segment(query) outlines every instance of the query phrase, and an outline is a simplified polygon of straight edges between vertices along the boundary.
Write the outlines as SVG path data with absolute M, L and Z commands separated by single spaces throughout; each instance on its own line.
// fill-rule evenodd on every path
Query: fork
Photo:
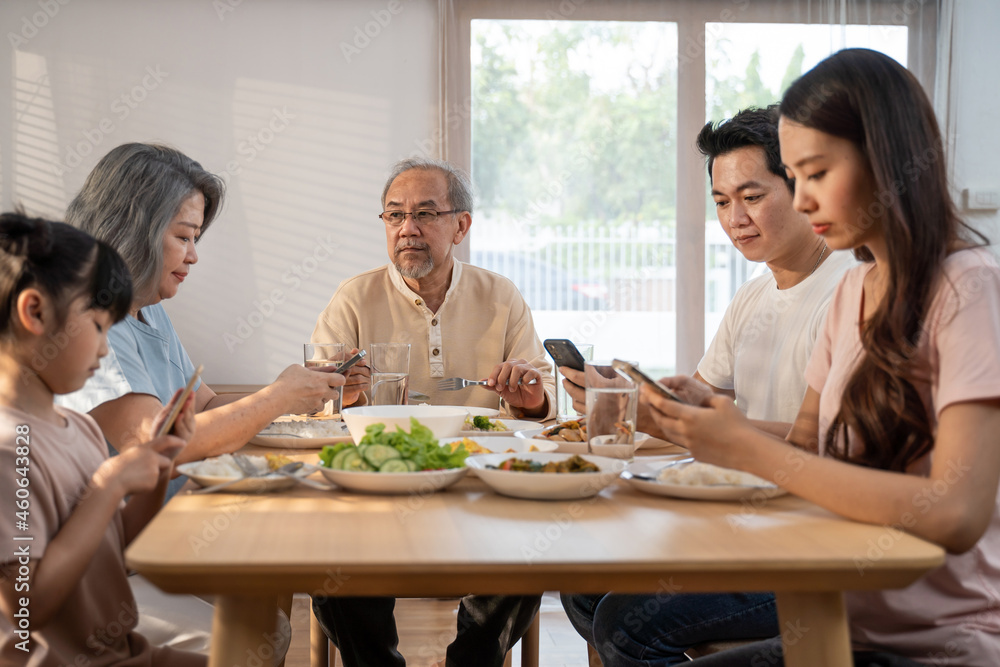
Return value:
M 486 386 L 489 382 L 485 380 L 470 380 L 459 377 L 453 377 L 438 381 L 437 390 L 442 391 L 447 391 L 460 390 L 470 386 Z M 534 385 L 538 381 L 534 379 L 527 384 Z M 523 384 L 519 378 L 518 385 Z

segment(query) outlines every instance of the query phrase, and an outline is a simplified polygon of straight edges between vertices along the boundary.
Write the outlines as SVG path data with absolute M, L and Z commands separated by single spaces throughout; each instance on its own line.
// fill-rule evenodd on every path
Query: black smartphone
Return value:
M 360 361 L 366 356 L 366 351 L 362 349 L 335 369 L 334 373 L 342 374 Z
M 616 359 L 612 361 L 612 367 L 618 372 L 624 376 L 639 384 L 646 384 L 652 387 L 657 393 L 665 398 L 682 403 L 686 403 L 683 399 L 673 391 L 647 375 L 632 364 L 621 360 Z
M 552 357 L 556 365 L 562 367 L 568 367 L 583 373 L 584 369 L 585 359 L 576 347 L 574 343 L 567 339 L 546 339 L 542 344 Z

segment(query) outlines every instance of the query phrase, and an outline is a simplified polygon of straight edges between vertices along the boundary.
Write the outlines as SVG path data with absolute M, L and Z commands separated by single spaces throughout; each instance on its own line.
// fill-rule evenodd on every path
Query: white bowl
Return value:
M 523 454 L 494 454 L 473 456 L 466 459 L 466 465 L 475 471 L 482 480 L 500 494 L 521 498 L 544 500 L 557 500 L 580 499 L 594 496 L 618 478 L 627 463 L 623 460 L 585 454 L 584 459 L 598 466 L 600 472 L 586 473 L 553 473 L 508 471 L 491 468 L 513 457 L 543 462 L 562 461 L 573 456 L 568 454 L 531 452 Z
M 385 424 L 387 431 L 395 431 L 397 426 L 407 432 L 411 430 L 411 417 L 416 419 L 424 426 L 430 429 L 435 437 L 439 439 L 457 435 L 462 428 L 468 413 L 465 409 L 456 407 L 413 405 L 402 405 L 398 406 L 366 406 L 346 408 L 342 412 L 342 416 L 356 445 L 363 438 L 367 426 L 380 423 Z
M 381 494 L 423 494 L 443 489 L 461 479 L 469 470 L 464 467 L 441 470 L 421 471 L 402 473 L 366 472 L 335 470 L 320 466 L 320 471 L 326 479 L 347 490 L 358 492 Z

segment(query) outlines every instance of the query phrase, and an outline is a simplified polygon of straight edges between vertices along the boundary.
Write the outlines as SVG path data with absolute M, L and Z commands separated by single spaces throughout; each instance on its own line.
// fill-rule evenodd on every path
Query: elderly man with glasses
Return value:
M 376 342 L 411 343 L 409 389 L 427 393 L 431 403 L 497 408 L 502 400 L 515 417 L 541 420 L 555 416 L 554 380 L 529 309 L 516 287 L 507 278 L 454 259 L 453 250 L 470 231 L 473 207 L 471 182 L 461 170 L 443 161 L 412 157 L 395 165 L 382 193 L 382 214 L 390 263 L 344 281 L 319 317 L 311 339 L 315 342 L 337 342 L 360 348 Z M 447 649 L 447 666 L 501 667 L 506 653 L 528 629 L 539 606 L 540 596 L 469 596 L 462 600 L 458 614 L 458 636 Z M 406 664 L 397 650 L 398 638 L 393 617 L 394 598 L 314 598 L 313 608 L 328 637 L 339 647 L 345 666 L 398 667 Z M 438 380 L 449 377 L 489 380 L 489 387 L 472 387 L 454 393 L 437 390 Z

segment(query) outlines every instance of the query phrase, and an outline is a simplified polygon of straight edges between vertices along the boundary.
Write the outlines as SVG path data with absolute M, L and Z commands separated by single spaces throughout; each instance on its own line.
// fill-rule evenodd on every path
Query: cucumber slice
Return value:
M 410 468 L 407 464 L 412 462 L 402 460 L 401 458 L 393 458 L 395 459 L 390 459 L 384 462 L 379 469 L 379 472 L 388 473 L 401 473 L 410 472 Z
M 377 469 L 381 469 L 382 465 L 391 460 L 400 459 L 401 455 L 398 450 L 388 445 L 376 444 L 372 444 L 366 446 L 361 449 L 361 455 L 370 465 Z
M 344 459 L 353 452 L 356 453 L 356 447 L 352 445 L 344 448 L 336 453 L 331 460 L 330 465 L 330 469 L 337 469 L 341 470 L 344 469 Z
M 404 459 L 403 461 L 406 465 L 409 472 L 414 472 L 418 470 L 416 462 L 412 460 L 408 459 Z
M 363 459 L 357 448 L 347 449 L 348 453 L 341 461 L 342 466 L 341 469 L 347 471 L 371 471 L 375 469 Z

